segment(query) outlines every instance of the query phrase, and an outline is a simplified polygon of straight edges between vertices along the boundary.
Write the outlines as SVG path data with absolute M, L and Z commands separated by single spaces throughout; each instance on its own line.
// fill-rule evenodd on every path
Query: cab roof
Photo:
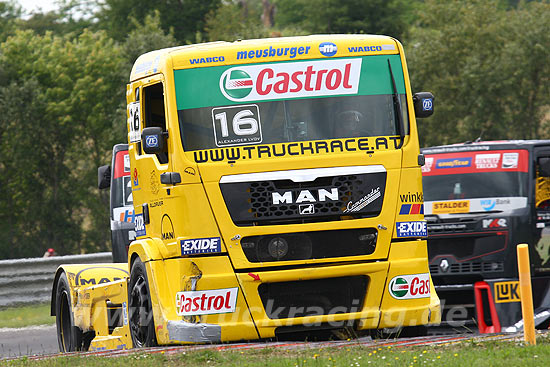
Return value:
M 239 40 L 232 42 L 221 41 L 181 46 L 157 50 L 141 55 L 134 64 L 130 76 L 130 82 L 165 70 L 227 65 L 290 60 L 312 59 L 317 58 L 385 54 L 398 54 L 401 48 L 400 43 L 392 37 L 377 35 L 334 35 L 317 35 L 260 39 L 246 40 Z M 336 53 L 330 56 L 321 52 L 321 45 L 326 43 L 333 44 L 337 49 Z M 270 50 L 275 48 L 275 52 Z

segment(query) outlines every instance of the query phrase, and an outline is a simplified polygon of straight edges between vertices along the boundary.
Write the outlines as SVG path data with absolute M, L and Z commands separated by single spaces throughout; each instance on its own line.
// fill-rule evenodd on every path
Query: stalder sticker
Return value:
M 464 200 L 462 201 L 453 201 L 437 202 L 433 202 L 432 207 L 432 213 L 435 214 L 463 213 L 468 213 L 470 209 L 470 200 Z
M 220 91 L 228 100 L 238 102 L 326 96 L 357 94 L 359 85 L 362 59 L 343 59 L 252 65 L 244 65 L 231 68 L 224 71 L 220 78 Z
M 430 280 L 429 273 L 420 273 L 422 274 L 406 275 L 402 275 L 392 278 L 389 284 L 389 293 L 396 299 L 407 299 L 430 298 Z
M 175 298 L 177 315 L 181 316 L 200 315 L 227 313 L 234 312 L 236 307 L 238 288 L 231 288 L 212 290 L 177 292 Z

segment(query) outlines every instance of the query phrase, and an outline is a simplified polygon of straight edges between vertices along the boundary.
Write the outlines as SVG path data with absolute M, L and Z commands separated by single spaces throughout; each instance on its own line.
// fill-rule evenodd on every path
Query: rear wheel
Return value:
M 70 352 L 80 350 L 82 349 L 82 333 L 80 329 L 74 325 L 71 302 L 70 287 L 65 273 L 63 273 L 58 280 L 56 290 L 55 308 L 56 316 L 57 335 L 59 348 L 60 352 Z
M 129 310 L 130 314 L 129 321 L 131 334 L 134 347 L 139 348 L 144 347 L 157 346 L 151 300 L 146 270 L 145 265 L 138 257 L 134 262 L 131 269 L 129 288 Z

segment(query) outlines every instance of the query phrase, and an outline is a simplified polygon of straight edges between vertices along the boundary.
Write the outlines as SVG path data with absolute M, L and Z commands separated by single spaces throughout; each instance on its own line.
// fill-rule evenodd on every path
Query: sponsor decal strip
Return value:
M 428 155 L 426 155 L 425 165 L 421 168 L 424 176 L 454 174 L 458 174 L 482 172 L 507 172 L 509 171 L 528 172 L 528 152 L 525 150 L 496 150 L 494 151 L 462 152 Z
M 501 211 L 508 211 L 523 208 L 527 206 L 527 197 L 501 197 L 499 198 L 488 198 L 472 199 L 461 201 L 427 201 L 425 204 L 425 214 L 447 214 L 458 213 L 481 212 L 488 212 L 496 210 Z
M 202 67 L 174 70 L 177 110 L 207 107 L 215 107 L 239 104 L 249 101 L 257 102 L 284 99 L 311 97 L 354 95 L 377 95 L 393 93 L 388 70 L 388 58 L 391 62 L 399 94 L 405 94 L 405 87 L 400 55 L 373 55 L 342 58 L 327 58 L 302 61 L 289 61 L 223 66 L 213 60 L 210 67 Z
M 265 145 L 241 146 L 223 148 L 206 150 L 193 151 L 193 158 L 196 163 L 245 160 L 294 156 L 305 155 L 314 155 L 340 153 L 363 151 L 368 154 L 376 152 L 374 151 L 396 149 L 399 145 L 400 136 L 392 137 L 362 138 L 354 138 L 342 140 L 302 142 Z

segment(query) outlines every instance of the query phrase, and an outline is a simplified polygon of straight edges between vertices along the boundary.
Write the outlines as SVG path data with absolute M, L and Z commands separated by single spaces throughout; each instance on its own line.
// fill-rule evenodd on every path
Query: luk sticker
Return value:
M 470 201 L 466 200 L 462 201 L 458 201 L 436 202 L 432 203 L 432 213 L 435 214 L 463 213 L 468 213 L 470 209 Z
M 238 288 L 231 288 L 212 290 L 177 292 L 175 298 L 177 315 L 182 316 L 201 315 L 227 313 L 234 312 L 236 307 Z
M 396 233 L 398 238 L 407 237 L 427 237 L 427 225 L 426 221 L 408 221 L 406 222 L 396 222 Z
M 362 59 L 338 59 L 329 60 L 253 65 L 246 65 L 230 68 L 221 75 L 219 83 L 221 92 L 227 99 L 237 102 L 327 96 L 357 94 L 359 85 Z
M 216 146 L 221 147 L 254 144 L 258 144 L 262 142 L 262 136 L 259 109 L 257 105 L 254 104 L 250 105 L 246 105 L 218 108 L 212 108 L 212 118 L 214 130 L 214 134 Z
M 422 274 L 408 275 L 402 275 L 394 277 L 389 284 L 389 291 L 393 298 L 400 299 L 407 299 L 430 298 L 430 282 L 429 273 L 420 273 Z
M 181 254 L 184 255 L 196 254 L 209 253 L 217 253 L 221 252 L 221 237 L 216 237 L 214 238 L 205 238 L 197 239 L 181 240 Z
M 494 283 L 495 293 L 495 302 L 498 303 L 519 302 L 520 300 L 519 285 L 519 281 L 508 281 L 504 282 L 498 282 Z

